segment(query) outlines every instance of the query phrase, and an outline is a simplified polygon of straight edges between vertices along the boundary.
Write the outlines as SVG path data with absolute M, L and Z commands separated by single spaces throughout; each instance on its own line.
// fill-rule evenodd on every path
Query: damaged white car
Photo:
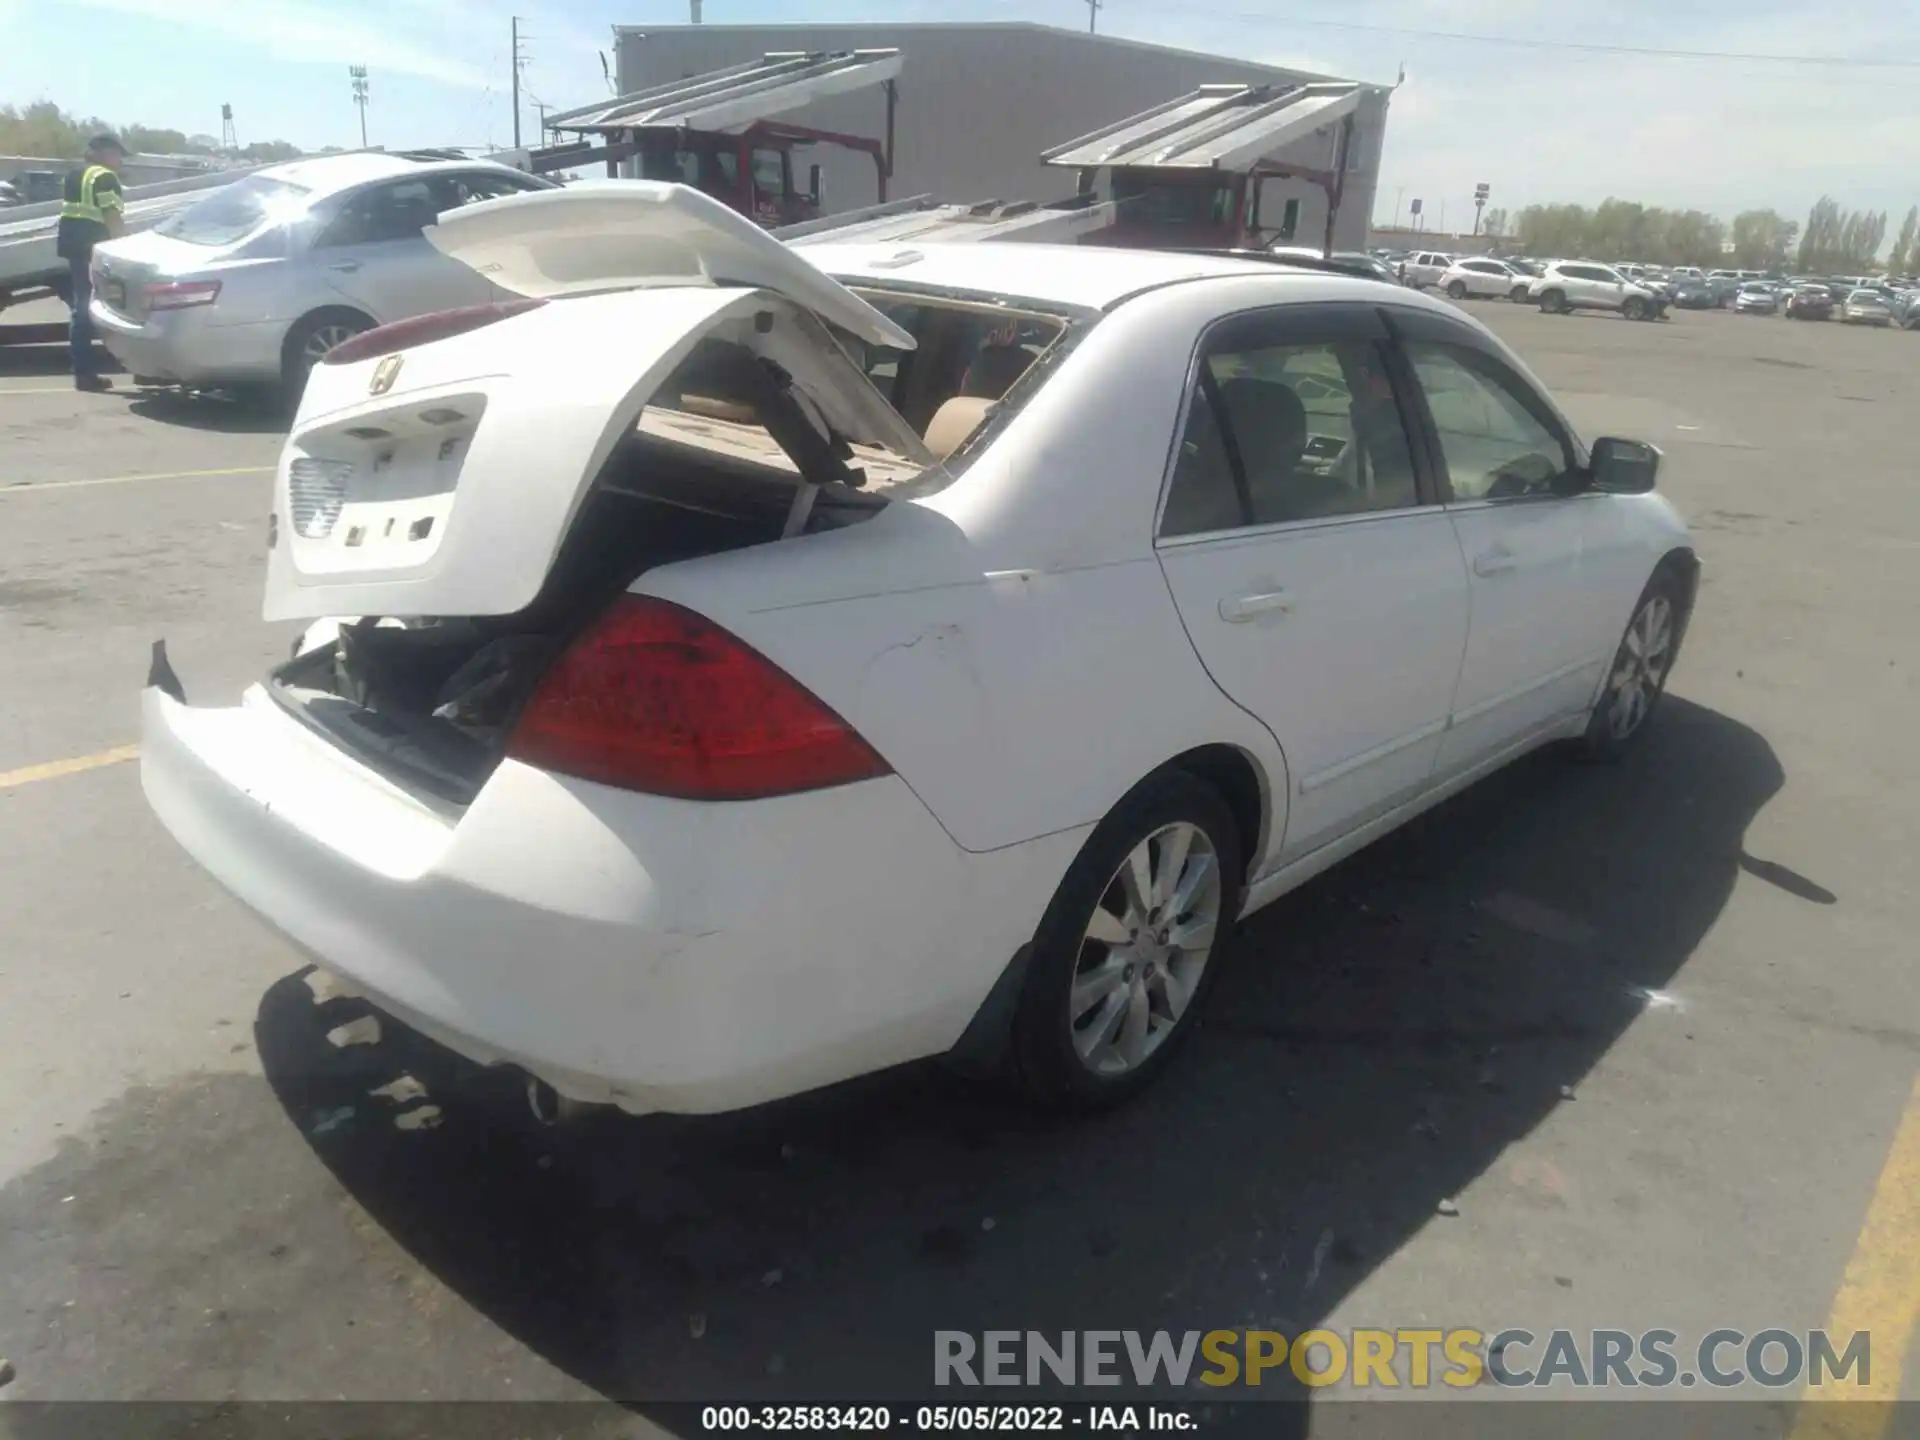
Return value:
M 736 1108 L 943 1052 L 1004 1070 L 1046 1102 L 1103 1103 L 1151 1080 L 1192 1025 L 1236 920 L 1498 765 L 1556 738 L 1611 756 L 1644 733 L 1686 629 L 1699 570 L 1684 524 L 1652 489 L 1659 454 L 1635 441 L 1582 442 L 1519 360 L 1471 318 L 1414 292 L 1257 259 L 1003 244 L 790 248 L 682 186 L 607 181 L 478 205 L 443 217 L 431 241 L 523 300 L 415 318 L 354 338 L 316 367 L 279 467 L 267 558 L 266 617 L 315 621 L 291 658 L 230 709 L 194 708 L 161 646 L 143 703 L 142 782 L 161 821 L 216 879 L 378 1006 L 473 1060 L 518 1067 L 560 1096 L 642 1112 Z

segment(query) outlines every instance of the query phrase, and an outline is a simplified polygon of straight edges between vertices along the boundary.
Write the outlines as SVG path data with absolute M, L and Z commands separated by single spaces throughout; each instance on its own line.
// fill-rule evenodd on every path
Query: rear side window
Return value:
M 1551 495 L 1577 462 L 1570 443 L 1523 380 L 1491 357 L 1468 346 L 1411 339 L 1405 347 L 1434 423 L 1454 498 L 1463 501 Z
M 1209 350 L 1190 400 L 1160 531 L 1163 538 L 1406 508 L 1419 503 L 1410 450 L 1380 345 L 1362 338 L 1309 344 L 1261 344 L 1255 335 Z
M 310 192 L 300 186 L 262 176 L 250 176 L 220 188 L 155 227 L 157 233 L 188 243 L 212 247 L 236 243 L 269 222 L 293 218 L 302 211 Z

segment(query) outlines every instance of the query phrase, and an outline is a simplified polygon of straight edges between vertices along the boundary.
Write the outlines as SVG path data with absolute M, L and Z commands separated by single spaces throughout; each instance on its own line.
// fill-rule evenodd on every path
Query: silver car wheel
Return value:
M 302 358 L 308 365 L 317 364 L 334 348 L 359 332 L 352 326 L 338 322 L 331 322 L 317 327 L 309 334 L 301 351 Z
M 1130 850 L 1108 883 L 1085 928 L 1068 1004 L 1069 1038 L 1083 1065 L 1096 1075 L 1117 1076 L 1144 1063 L 1179 1027 L 1210 957 L 1221 920 L 1222 882 L 1215 845 L 1200 827 L 1178 821 L 1153 832 Z
M 1636 732 L 1648 714 L 1664 682 L 1673 652 L 1674 629 L 1672 605 L 1666 596 L 1658 594 L 1648 597 L 1630 622 L 1619 649 L 1602 703 L 1610 737 L 1622 742 Z

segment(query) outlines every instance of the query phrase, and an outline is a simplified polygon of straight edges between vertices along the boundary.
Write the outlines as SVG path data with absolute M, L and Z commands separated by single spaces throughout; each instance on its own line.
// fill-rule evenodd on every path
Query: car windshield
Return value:
M 155 227 L 157 233 L 192 244 L 219 247 L 245 238 L 263 225 L 301 212 L 311 192 L 286 181 L 255 175 L 220 188 Z

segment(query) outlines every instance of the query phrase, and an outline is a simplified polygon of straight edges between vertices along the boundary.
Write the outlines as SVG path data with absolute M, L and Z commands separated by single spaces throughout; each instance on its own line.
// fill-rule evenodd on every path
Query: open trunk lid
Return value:
M 660 388 L 679 374 L 678 391 L 656 401 L 676 415 L 687 385 L 682 362 L 715 358 L 785 413 L 785 428 L 763 420 L 795 476 L 795 494 L 829 482 L 861 484 L 859 444 L 922 467 L 934 463 L 921 438 L 873 387 L 824 322 L 877 344 L 909 350 L 914 340 L 865 302 L 727 209 L 684 187 L 625 181 L 580 198 L 568 189 L 506 199 L 455 213 L 429 234 L 440 247 L 518 293 L 556 301 L 448 339 L 314 370 L 278 470 L 264 612 L 269 620 L 361 615 L 427 617 L 511 615 L 534 601 L 583 502 L 616 445 L 631 436 Z
M 753 223 L 703 193 L 686 186 L 652 181 L 603 180 L 577 183 L 555 190 L 523 194 L 453 211 L 425 233 L 436 248 L 518 295 L 543 298 L 614 289 L 700 285 L 747 286 L 775 291 L 870 344 L 913 349 L 913 339 L 890 320 Z

